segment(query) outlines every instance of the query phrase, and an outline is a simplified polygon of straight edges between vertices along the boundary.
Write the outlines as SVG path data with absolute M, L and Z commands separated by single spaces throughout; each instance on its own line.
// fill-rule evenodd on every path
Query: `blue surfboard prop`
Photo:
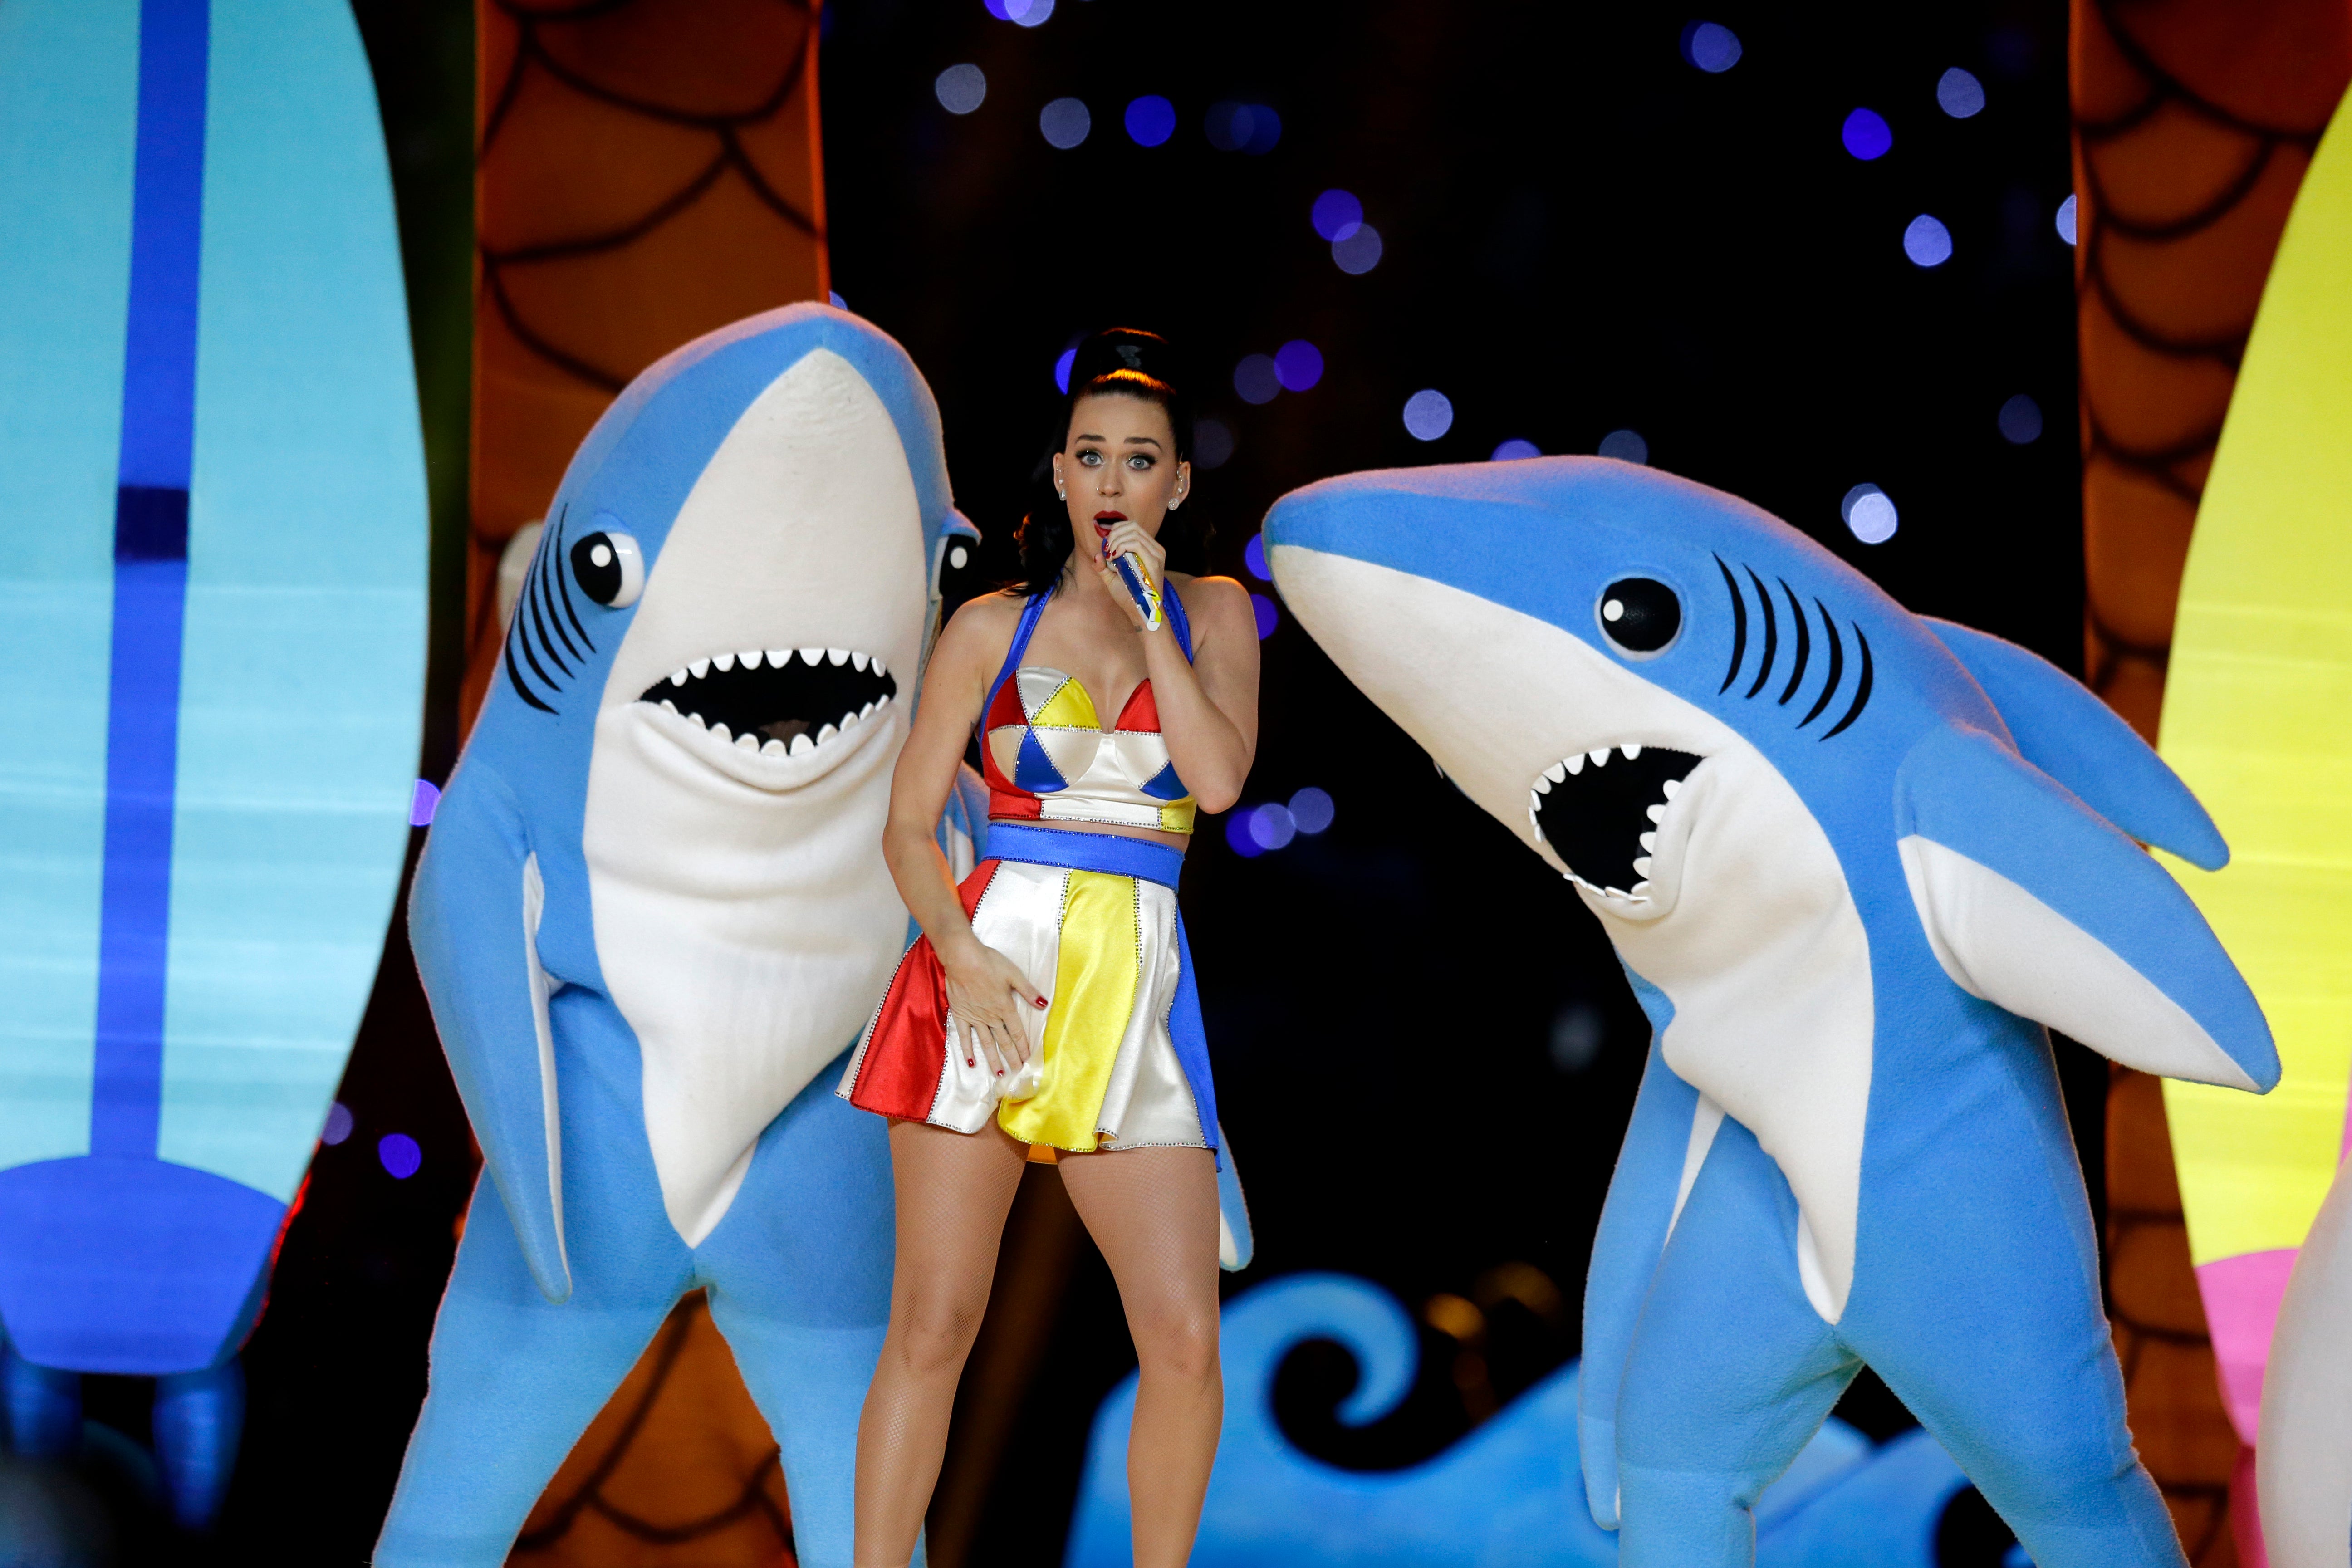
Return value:
M 348 8 L 329 0 L 12 0 L 0 16 L 0 1287 L 9 1385 L 41 1384 L 30 1369 L 158 1375 L 212 1450 L 238 1400 L 229 1361 L 258 1310 L 271 1252 L 313 1151 L 373 982 L 403 859 L 419 738 L 427 612 L 426 498 L 396 230 L 373 85 Z

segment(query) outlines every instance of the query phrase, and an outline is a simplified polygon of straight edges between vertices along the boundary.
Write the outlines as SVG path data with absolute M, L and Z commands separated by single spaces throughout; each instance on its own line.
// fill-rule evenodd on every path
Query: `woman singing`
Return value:
M 888 1119 L 897 1203 L 897 1252 L 890 1324 L 862 1417 L 856 1457 L 857 1568 L 900 1568 L 909 1562 L 940 1464 L 957 1383 L 984 1312 L 1005 1217 L 1026 1161 L 1056 1162 L 1072 1202 L 1114 1272 L 1141 1367 L 1128 1464 L 1138 1568 L 1180 1568 L 1190 1552 L 1221 1427 L 1215 1105 L 1175 888 L 1197 808 L 1221 812 L 1237 801 L 1255 748 L 1258 642 L 1250 598 L 1234 580 L 1169 575 L 1158 534 L 1191 492 L 1192 409 L 1162 339 L 1114 329 L 1078 347 L 1051 480 L 1018 535 L 1026 587 L 967 603 L 939 637 L 894 782 L 884 849 L 899 890 L 921 929 L 844 1078 L 844 1095 Z M 933 836 L 975 728 L 992 799 L 984 859 L 958 888 Z

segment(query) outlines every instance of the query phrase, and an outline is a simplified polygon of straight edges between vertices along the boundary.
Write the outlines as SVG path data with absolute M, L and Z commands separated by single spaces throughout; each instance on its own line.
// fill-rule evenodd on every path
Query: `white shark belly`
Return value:
M 853 1039 L 886 984 L 902 946 L 907 917 L 879 852 L 891 773 L 904 730 L 896 703 L 837 766 L 782 798 L 709 768 L 668 731 L 675 720 L 643 703 L 608 709 L 600 716 L 583 836 L 598 956 L 607 990 L 640 1044 L 646 1134 L 668 1217 L 688 1245 L 699 1245 L 731 1205 L 760 1134 L 790 1100 Z
M 1854 1273 L 1862 1153 L 1872 1072 L 1874 1005 L 1867 936 L 1832 847 L 1796 793 L 1759 754 L 1741 747 L 1715 755 L 1689 781 L 1692 833 L 1683 854 L 1680 889 L 1670 913 L 1649 921 L 1624 919 L 1597 896 L 1586 894 L 1629 966 L 1666 994 L 1675 1008 L 1661 1045 L 1667 1066 L 1702 1093 L 1701 1117 L 1717 1106 L 1748 1128 L 1787 1176 L 1801 1209 L 1798 1264 L 1808 1299 L 1827 1322 L 1841 1317 Z

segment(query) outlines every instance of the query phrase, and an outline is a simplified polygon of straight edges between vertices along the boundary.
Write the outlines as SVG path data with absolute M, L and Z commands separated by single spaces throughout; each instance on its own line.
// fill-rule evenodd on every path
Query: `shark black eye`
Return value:
M 1680 628 L 1682 616 L 1678 598 L 1667 585 L 1650 578 L 1634 577 L 1618 580 L 1606 587 L 1596 611 L 1603 635 L 1622 652 L 1637 658 L 1655 655 L 1674 641 Z
M 587 596 L 600 605 L 617 609 L 635 604 L 643 590 L 645 576 L 643 557 L 636 541 L 625 531 L 607 531 L 587 534 L 574 542 L 569 553 L 573 575 Z
M 961 534 L 948 532 L 940 539 L 938 580 L 940 596 L 946 605 L 954 606 L 981 590 L 977 541 Z

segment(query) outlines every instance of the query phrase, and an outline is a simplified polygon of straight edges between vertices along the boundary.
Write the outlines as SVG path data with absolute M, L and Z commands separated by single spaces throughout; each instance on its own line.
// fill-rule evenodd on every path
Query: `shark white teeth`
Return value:
M 1637 759 L 1643 749 L 1639 743 L 1623 743 L 1619 749 L 1624 758 L 1630 761 Z
M 877 656 L 871 660 L 871 672 L 877 677 L 886 677 L 888 673 L 881 658 Z
M 815 743 L 804 731 L 793 736 L 789 744 L 788 754 L 795 757 L 812 753 L 815 749 Z
M 837 666 L 846 663 L 849 657 L 849 651 L 844 648 L 835 647 L 827 649 L 827 655 L 831 664 Z
M 1556 782 L 1563 776 L 1580 774 L 1586 760 L 1582 752 L 1565 759 L 1557 765 L 1562 773 L 1549 774 Z
M 695 679 L 700 679 L 708 676 L 712 661 L 709 658 L 691 662 L 688 668 Z
M 793 658 L 793 650 L 789 648 L 768 649 L 766 655 L 768 664 L 774 668 L 781 670 L 788 667 Z
M 835 738 L 839 732 L 837 726 L 828 722 L 818 731 L 816 743 L 821 746 Z
M 862 720 L 871 715 L 878 705 L 877 701 L 869 701 L 863 707 L 858 717 Z
M 1632 862 L 1632 867 L 1636 876 L 1643 879 L 1639 886 L 1646 886 L 1653 866 L 1653 858 L 1645 856 L 1634 858 Z
M 1640 834 L 1638 841 L 1644 851 L 1654 853 L 1656 847 L 1656 833 L 1652 832 Z
M 1644 810 L 1649 820 L 1654 824 L 1661 822 L 1664 815 L 1664 807 L 1663 804 L 1649 806 Z
M 782 740 L 770 739 L 759 747 L 761 755 L 780 758 L 788 755 L 788 747 Z
M 802 647 L 797 650 L 801 658 L 808 666 L 814 667 L 824 663 L 825 650 L 821 647 Z
M 1666 800 L 1670 802 L 1675 798 L 1682 786 L 1682 780 L 1669 779 L 1663 784 L 1663 793 Z
M 1556 763 L 1547 769 L 1544 777 L 1550 783 L 1563 782 L 1569 771 L 1567 763 Z
M 762 668 L 762 650 L 755 649 L 741 650 L 737 656 L 739 662 L 744 669 L 754 670 Z
M 665 697 L 659 705 L 671 713 L 675 714 L 678 711 L 674 701 Z
M 853 667 L 859 671 L 863 671 L 866 668 L 868 661 L 867 658 L 863 652 L 853 652 L 852 657 Z
M 1605 766 L 1612 757 L 1611 748 L 1604 747 L 1588 752 L 1589 760 L 1595 768 Z
M 1547 777 L 1539 776 L 1535 784 L 1531 793 L 1538 796 L 1549 794 L 1553 781 Z
M 729 726 L 723 722 L 712 722 L 709 727 L 709 732 L 723 744 L 729 742 L 732 738 Z
M 734 744 L 737 750 L 751 753 L 756 753 L 761 749 L 759 737 L 748 731 L 735 738 Z
M 736 655 L 730 653 L 716 656 L 709 661 L 711 668 L 721 673 L 730 671 L 735 668 Z
M 683 687 L 689 678 L 689 671 L 681 666 L 669 679 L 673 686 Z

